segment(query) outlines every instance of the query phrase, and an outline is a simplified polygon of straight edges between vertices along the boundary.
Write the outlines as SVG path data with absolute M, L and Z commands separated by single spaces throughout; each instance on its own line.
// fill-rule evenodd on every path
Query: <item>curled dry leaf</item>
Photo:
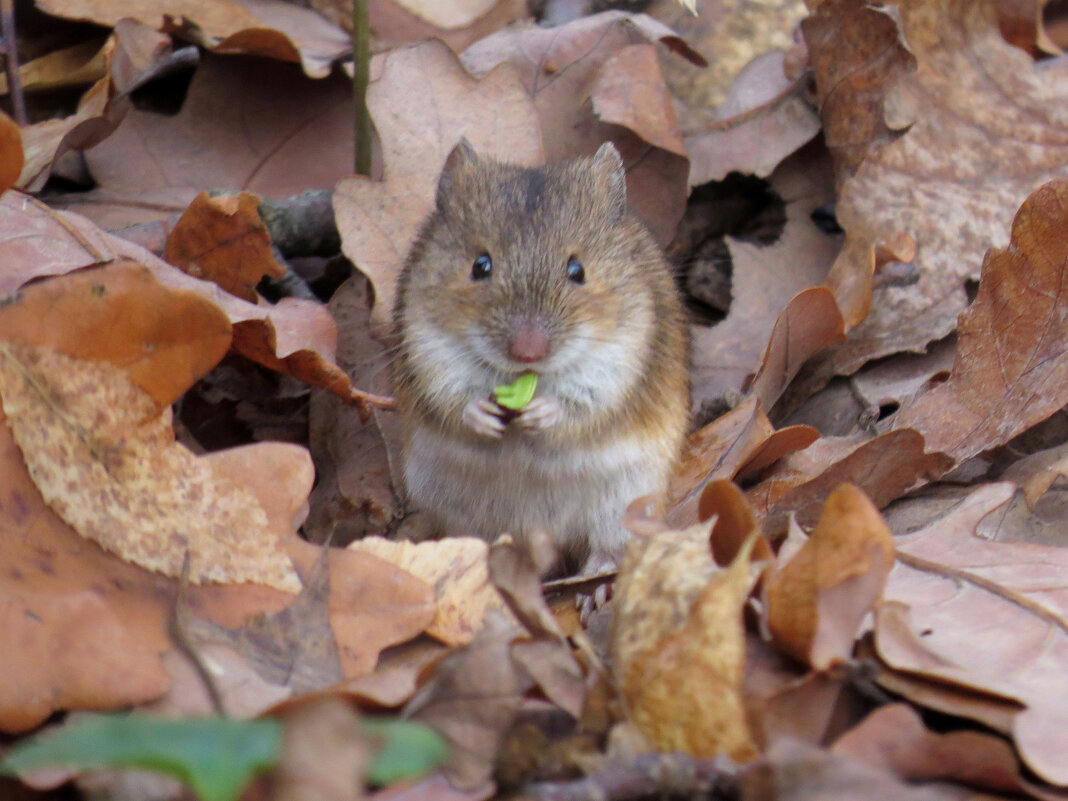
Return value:
M 405 709 L 405 715 L 430 726 L 439 732 L 450 745 L 450 760 L 443 770 L 455 786 L 469 789 L 479 787 L 491 778 L 502 739 L 514 721 L 524 695 L 533 685 L 533 681 L 517 662 L 512 653 L 512 643 L 518 631 L 500 616 L 491 614 L 473 642 L 441 661 L 432 677 Z
M 377 76 L 368 89 L 368 106 L 383 144 L 384 175 L 381 183 L 357 176 L 341 180 L 334 193 L 334 208 L 345 254 L 373 281 L 375 290 L 374 322 L 384 325 L 392 310 L 396 279 L 420 225 L 432 209 L 437 180 L 447 155 L 461 137 L 466 137 L 479 153 L 530 166 L 542 162 L 542 153 L 536 113 L 514 69 L 504 65 L 479 80 L 468 74 L 455 55 L 441 42 L 431 41 L 386 53 L 377 64 Z M 437 109 L 433 125 L 427 125 L 425 109 Z
M 876 617 L 876 643 L 879 656 L 893 668 L 1019 702 L 1026 706 L 1012 721 L 1012 736 L 1023 761 L 1038 775 L 1055 785 L 1068 785 L 1068 773 L 1062 755 L 1068 751 L 1068 705 L 1061 690 L 1068 663 L 1068 592 L 1064 585 L 1068 554 L 1064 548 L 1018 543 L 990 542 L 974 534 L 980 520 L 1007 502 L 1014 492 L 1011 483 L 981 485 L 942 516 L 914 533 L 897 538 L 898 560 L 885 589 L 886 606 Z
M 715 479 L 729 479 L 762 469 L 788 454 L 807 447 L 819 437 L 818 431 L 807 426 L 793 426 L 776 431 L 761 408 L 759 400 L 754 396 L 749 396 L 737 407 L 690 435 L 668 489 L 668 519 L 674 526 L 686 526 L 705 518 L 698 516 L 698 501 L 705 487 Z
M 270 236 L 258 211 L 260 200 L 256 195 L 246 192 L 228 196 L 212 197 L 204 191 L 193 202 L 178 221 L 168 237 L 164 259 L 197 278 L 213 281 L 229 293 L 253 303 L 257 302 L 256 286 L 265 275 L 278 279 L 285 274 L 285 269 L 274 257 Z
M 150 395 L 160 409 L 169 406 L 224 357 L 231 343 L 230 324 L 219 308 L 198 294 L 167 288 L 145 266 L 123 259 L 104 267 L 76 272 L 29 286 L 12 296 L 0 312 L 0 339 L 9 343 L 42 345 L 79 359 L 106 360 L 126 370 L 132 382 Z M 0 245 L 0 261 L 12 252 Z M 0 200 L 0 226 L 4 226 L 4 206 Z M 51 226 L 34 226 L 31 221 L 31 230 L 41 231 Z
M 490 584 L 487 564 L 488 546 L 483 540 L 469 537 L 451 537 L 441 541 L 429 541 L 416 544 L 407 541 L 393 542 L 381 537 L 367 537 L 349 544 L 349 550 L 372 554 L 420 578 L 435 589 L 436 615 L 426 632 L 449 645 L 462 645 L 470 642 L 480 628 L 487 613 L 492 610 L 509 616 L 507 608 L 495 588 Z
M 329 189 L 352 170 L 352 82 L 340 74 L 314 81 L 290 65 L 204 53 L 191 81 L 181 110 L 175 117 L 136 109 L 130 111 L 116 131 L 84 154 L 97 188 L 89 192 L 64 196 L 62 208 L 77 211 L 110 231 L 133 225 L 167 219 L 182 212 L 199 192 L 221 188 L 247 190 L 269 199 L 281 199 L 311 189 Z
M 905 406 L 893 419 L 894 428 L 913 427 L 922 433 L 930 448 L 947 452 L 959 461 L 1005 442 L 1068 404 L 1068 317 L 1064 315 L 1066 278 L 1068 269 L 1068 180 L 1058 180 L 1041 187 L 1024 202 L 1012 225 L 1012 241 L 1007 249 L 991 251 L 986 258 L 976 300 L 960 318 L 957 356 L 949 379 Z
M 996 792 L 1043 796 L 1042 791 L 1021 776 L 1019 763 L 1012 748 L 1004 739 L 980 731 L 956 731 L 940 734 L 926 728 L 918 713 L 909 705 L 897 703 L 877 708 L 859 724 L 836 741 L 832 749 L 833 753 L 859 759 L 873 766 L 891 771 L 905 781 L 949 780 Z
M 708 525 L 699 525 L 685 531 L 667 531 L 629 542 L 615 587 L 616 612 L 612 622 L 611 643 L 612 667 L 632 721 L 660 751 L 680 751 L 703 758 L 726 754 L 737 761 L 748 761 L 757 756 L 742 697 L 745 643 L 742 609 L 756 579 L 749 562 L 750 545 L 743 548 L 729 568 L 720 571 L 711 559 Z
M 798 158 L 782 166 L 772 178 L 772 183 L 788 201 L 785 224 L 779 240 L 767 246 L 728 239 L 733 267 L 731 283 L 731 308 L 726 318 L 713 327 L 694 326 L 693 365 L 691 371 L 695 406 L 747 388 L 751 376 L 759 370 L 760 376 L 754 387 L 768 411 L 787 381 L 808 357 L 841 337 L 841 318 L 831 294 L 821 285 L 838 250 L 837 241 L 821 232 L 811 220 L 812 211 L 831 199 L 829 180 L 824 184 L 818 162 Z M 788 262 L 792 268 L 781 269 Z
M 803 0 L 773 0 L 757 3 L 722 0 L 696 14 L 686 10 L 678 0 L 658 0 L 647 9 L 649 14 L 674 30 L 697 50 L 714 58 L 706 67 L 672 57 L 666 52 L 661 59 L 661 64 L 682 123 L 688 134 L 711 120 L 727 98 L 737 78 L 746 66 L 769 51 L 787 49 L 793 44 L 794 29 L 807 12 Z
M 787 516 L 794 513 L 800 523 L 807 526 L 816 523 L 826 497 L 843 482 L 854 483 L 880 508 L 900 497 L 919 480 L 929 480 L 944 473 L 952 463 L 951 458 L 939 452 L 927 452 L 922 435 L 910 430 L 890 431 L 872 439 L 864 435 L 848 437 L 822 437 L 802 451 L 788 455 L 772 468 L 761 483 L 748 492 L 749 500 L 762 518 L 765 535 L 774 537 L 785 531 Z
M 462 55 L 465 66 L 477 75 L 484 75 L 504 61 L 515 66 L 536 109 L 547 161 L 557 162 L 593 153 L 606 140 L 614 141 L 627 168 L 628 203 L 663 245 L 670 241 L 684 211 L 687 192 L 688 159 L 684 155 L 642 139 L 644 133 L 662 144 L 678 142 L 673 110 L 667 118 L 661 111 L 651 120 L 645 118 L 646 111 L 663 107 L 663 93 L 652 76 L 634 74 L 635 63 L 648 57 L 637 50 L 623 56 L 622 52 L 631 46 L 659 43 L 694 64 L 705 64 L 705 60 L 667 27 L 645 15 L 611 11 L 585 17 L 549 30 L 527 22 L 512 26 L 471 45 Z M 601 117 L 589 101 L 594 92 L 607 116 Z M 640 130 L 624 128 L 641 116 Z
M 684 132 L 686 148 L 691 160 L 689 185 L 697 186 L 710 181 L 721 181 L 732 171 L 766 177 L 786 158 L 815 137 L 820 130 L 820 117 L 804 97 L 808 75 L 789 77 L 785 74 L 784 51 L 775 50 L 757 56 L 739 72 L 724 103 L 716 111 L 716 118 L 688 126 Z
M 329 75 L 333 63 L 351 49 L 350 39 L 344 32 L 309 9 L 276 0 L 216 0 L 209 5 L 189 0 L 135 0 L 119 5 L 99 0 L 42 0 L 37 6 L 47 13 L 70 19 L 91 21 L 99 25 L 114 26 L 123 18 L 132 18 L 151 28 L 176 32 L 204 47 L 230 53 L 245 53 L 302 64 L 306 75 L 321 78 Z
M 370 395 L 353 388 L 347 374 L 333 362 L 337 334 L 333 319 L 320 303 L 288 298 L 273 306 L 252 304 L 222 291 L 217 285 L 187 275 L 138 246 L 102 231 L 80 215 L 55 211 L 26 196 L 6 192 L 0 199 L 0 257 L 11 257 L 12 270 L 0 278 L 0 291 L 14 292 L 33 276 L 63 274 L 83 267 L 114 261 L 135 262 L 149 269 L 160 283 L 171 289 L 197 294 L 223 312 L 233 325 L 233 347 L 251 360 L 326 388 L 358 406 L 367 398 L 386 406 L 390 400 Z M 154 311 L 142 321 L 154 340 L 172 336 L 182 342 L 191 335 L 187 330 L 157 332 Z M 180 371 L 174 376 L 158 375 L 153 379 L 174 388 L 189 377 L 188 372 Z M 144 351 L 138 343 L 131 358 L 144 358 Z M 209 333 L 216 336 L 219 324 L 216 319 L 208 328 Z M 196 375 L 180 388 L 179 394 L 200 375 Z M 209 368 L 222 356 L 216 354 Z M 178 395 L 163 401 L 170 404 Z
M 788 562 L 771 570 L 765 581 L 766 622 L 776 647 L 819 671 L 851 657 L 860 624 L 879 598 L 894 560 L 894 547 L 891 532 L 870 500 L 853 485 L 843 484 L 833 491 L 827 499 L 821 516 L 807 541 Z
M 98 57 L 104 72 L 81 98 L 74 114 L 64 118 L 46 120 L 26 127 L 22 132 L 25 160 L 17 185 L 29 191 L 38 191 L 50 177 L 53 161 L 68 151 L 92 147 L 113 133 L 130 110 L 129 94 L 144 83 L 165 73 L 176 66 L 188 66 L 196 61 L 193 51 L 173 53 L 170 38 L 129 19 L 118 21 L 113 33 L 105 43 Z
M 21 133 L 18 125 L 5 114 L 0 113 L 0 193 L 14 186 L 22 171 L 24 160 L 24 156 Z
M 47 503 L 80 533 L 129 561 L 173 577 L 181 576 L 184 557 L 189 554 L 190 577 L 193 582 L 260 583 L 290 592 L 300 591 L 300 581 L 280 543 L 267 534 L 267 517 L 253 495 L 219 476 L 204 459 L 199 459 L 174 440 L 169 413 L 162 416 L 153 399 L 131 383 L 123 370 L 106 363 L 75 360 L 47 349 L 28 346 L 6 346 L 0 350 L 0 388 L 5 414 L 35 482 Z
M 915 240 L 919 281 L 911 286 L 878 288 L 866 320 L 827 358 L 838 373 L 851 373 L 867 361 L 899 351 L 918 351 L 952 331 L 967 302 L 965 282 L 977 278 L 984 253 L 992 246 L 1004 247 L 1009 222 L 1028 194 L 1050 178 L 1068 176 L 1062 149 L 1068 137 L 1067 64 L 1050 70 L 1038 67 L 1027 54 L 1004 41 L 998 27 L 994 0 L 928 0 L 900 5 L 896 19 L 861 2 L 825 3 L 831 29 L 848 33 L 808 41 L 813 63 L 827 63 L 826 85 L 837 86 L 841 75 L 857 75 L 859 84 L 834 107 L 824 102 L 825 127 L 841 131 L 839 140 L 866 143 L 866 154 L 855 174 L 843 185 L 836 213 L 849 238 L 828 282 L 834 287 L 836 274 L 871 275 L 875 250 L 906 235 Z M 835 288 L 850 326 L 863 317 L 865 290 L 854 287 L 849 301 Z M 904 48 L 915 58 L 915 71 L 904 69 Z M 880 144 L 887 131 L 906 131 L 897 138 Z M 853 99 L 858 96 L 867 112 L 858 115 Z M 856 53 L 857 61 L 842 63 L 842 53 Z M 882 13 L 882 27 L 866 23 Z

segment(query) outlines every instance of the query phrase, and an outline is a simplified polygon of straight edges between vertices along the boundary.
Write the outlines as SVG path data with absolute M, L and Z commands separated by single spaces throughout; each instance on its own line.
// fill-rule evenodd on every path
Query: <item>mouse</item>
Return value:
M 626 176 L 621 156 L 612 143 L 604 143 L 593 156 L 531 169 L 480 156 L 465 139 L 450 151 L 439 178 L 433 210 L 422 226 L 400 273 L 392 317 L 394 341 L 393 382 L 400 422 L 404 479 L 408 499 L 446 535 L 475 535 L 490 541 L 506 531 L 521 542 L 539 531 L 549 532 L 563 563 L 587 576 L 616 568 L 630 534 L 621 521 L 628 504 L 639 497 L 664 493 L 690 426 L 689 337 L 685 313 L 670 265 L 647 227 L 628 211 Z M 518 410 L 504 408 L 495 399 L 493 389 L 530 373 L 537 377 L 533 397 Z

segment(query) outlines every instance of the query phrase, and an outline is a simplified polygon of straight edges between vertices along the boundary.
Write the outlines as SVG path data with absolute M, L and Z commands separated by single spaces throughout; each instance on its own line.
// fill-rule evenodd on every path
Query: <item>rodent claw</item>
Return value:
M 521 410 L 515 422 L 526 430 L 542 430 L 558 423 L 563 417 L 563 410 L 559 402 L 551 396 L 536 396 Z
M 478 399 L 468 403 L 464 409 L 462 419 L 466 425 L 480 435 L 492 438 L 501 438 L 506 425 L 495 413 L 498 408 L 496 404 L 486 399 Z

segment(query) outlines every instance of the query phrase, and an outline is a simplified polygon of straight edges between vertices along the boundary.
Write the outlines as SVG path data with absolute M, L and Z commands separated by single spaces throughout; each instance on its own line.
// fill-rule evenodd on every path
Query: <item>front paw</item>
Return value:
M 515 424 L 527 431 L 537 431 L 546 429 L 556 424 L 562 420 L 564 415 L 563 408 L 559 402 L 551 396 L 537 396 L 526 404 L 515 419 Z
M 494 401 L 484 398 L 471 400 L 463 410 L 462 418 L 465 425 L 478 434 L 486 437 L 500 439 L 507 424 L 499 416 L 500 408 Z

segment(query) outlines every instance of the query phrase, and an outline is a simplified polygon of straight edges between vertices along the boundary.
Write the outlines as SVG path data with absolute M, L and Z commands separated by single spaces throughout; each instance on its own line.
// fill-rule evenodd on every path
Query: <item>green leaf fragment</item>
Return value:
M 403 779 L 420 777 L 444 764 L 448 756 L 448 747 L 443 738 L 434 730 L 422 724 L 400 719 L 364 718 L 360 722 L 364 732 L 381 741 L 381 745 L 367 769 L 366 777 L 369 782 L 382 786 L 387 786 Z
M 276 763 L 282 744 L 282 726 L 274 720 L 234 720 L 219 718 L 171 719 L 145 715 L 90 715 L 48 734 L 16 746 L 0 764 L 0 774 L 12 775 L 42 767 L 63 767 L 75 770 L 106 767 L 149 770 L 174 777 L 188 784 L 202 801 L 235 801 L 253 776 Z
M 494 387 L 494 398 L 500 406 L 517 411 L 522 409 L 532 399 L 534 395 L 538 377 L 536 373 L 525 373 L 510 384 Z

